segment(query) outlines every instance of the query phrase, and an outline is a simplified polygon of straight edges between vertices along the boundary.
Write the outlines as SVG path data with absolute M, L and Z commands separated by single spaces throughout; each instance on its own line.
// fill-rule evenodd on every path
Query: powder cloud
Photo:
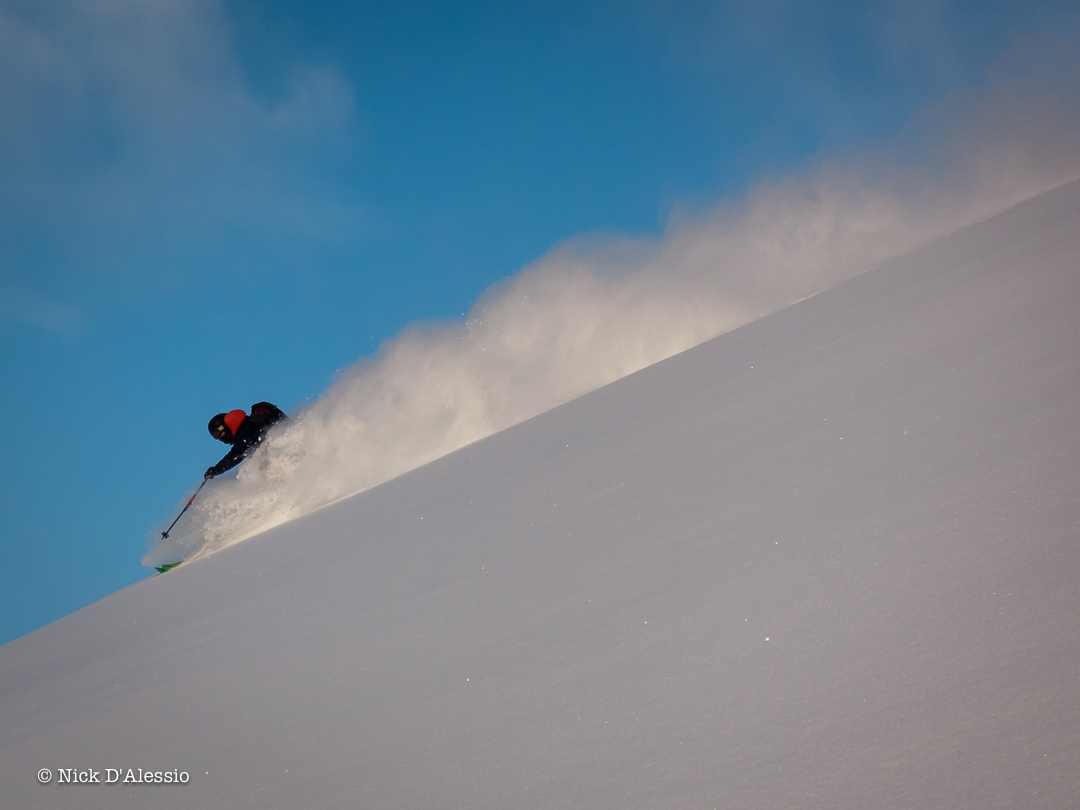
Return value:
M 955 98 L 923 114 L 897 142 L 870 153 L 824 163 L 800 177 L 763 184 L 742 198 L 724 201 L 703 216 L 671 222 L 661 238 L 585 237 L 562 244 L 512 278 L 488 290 L 462 322 L 417 326 L 384 345 L 375 358 L 360 361 L 284 428 L 275 432 L 233 478 L 213 480 L 169 540 L 155 543 L 143 562 L 149 565 L 205 555 L 332 502 L 370 488 L 500 430 L 821 291 L 960 228 L 985 219 L 1025 199 L 1080 176 L 1080 124 L 1070 81 L 1024 87 L 1007 82 L 981 98 Z

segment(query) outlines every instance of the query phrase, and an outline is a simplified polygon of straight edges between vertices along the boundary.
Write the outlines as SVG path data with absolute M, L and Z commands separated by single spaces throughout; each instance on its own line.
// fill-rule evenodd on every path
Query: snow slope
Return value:
M 1073 183 L 363 493 L 160 577 L 153 577 L 0 649 L 0 804 L 15 808 L 542 808 L 1064 808 L 1080 797 L 1080 507 L 1080 184 Z M 56 784 L 57 768 L 187 771 L 189 784 Z M 53 783 L 37 783 L 41 768 L 53 769 Z
M 729 199 L 702 217 L 672 217 L 662 238 L 577 240 L 557 247 L 512 278 L 487 289 L 463 321 L 412 327 L 382 346 L 375 357 L 362 358 L 311 404 L 295 412 L 288 427 L 275 430 L 238 472 L 212 480 L 166 540 L 161 536 L 176 512 L 166 512 L 147 538 L 151 547 L 142 563 L 151 566 L 204 556 L 374 486 L 648 366 L 820 292 L 940 237 L 982 220 L 1080 175 L 1080 150 L 1070 149 L 1063 165 L 1026 137 L 999 155 L 980 137 L 975 145 L 965 140 L 965 155 L 930 180 L 909 165 L 901 179 L 893 169 L 827 167 L 810 176 L 755 187 L 744 200 Z

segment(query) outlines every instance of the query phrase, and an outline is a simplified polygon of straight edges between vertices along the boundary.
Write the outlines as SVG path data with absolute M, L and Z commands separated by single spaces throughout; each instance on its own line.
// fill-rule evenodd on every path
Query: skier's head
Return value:
M 237 409 L 229 412 L 215 415 L 208 424 L 208 429 L 211 435 L 216 439 L 228 444 L 233 444 L 237 430 L 246 417 L 245 411 Z

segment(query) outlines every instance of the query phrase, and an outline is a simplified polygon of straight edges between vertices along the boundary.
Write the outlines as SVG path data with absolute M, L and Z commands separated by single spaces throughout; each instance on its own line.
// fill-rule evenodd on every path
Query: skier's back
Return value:
M 233 446 L 229 452 L 216 464 L 207 469 L 203 479 L 210 479 L 235 467 L 256 449 L 263 440 L 270 426 L 289 418 L 279 409 L 269 402 L 260 402 L 252 405 L 250 415 L 239 409 L 215 415 L 208 424 L 209 433 L 216 439 Z

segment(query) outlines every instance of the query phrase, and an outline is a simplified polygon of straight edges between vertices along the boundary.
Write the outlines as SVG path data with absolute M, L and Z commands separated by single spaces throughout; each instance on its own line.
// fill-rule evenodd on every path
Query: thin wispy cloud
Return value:
M 1080 6 L 1060 0 L 985 0 L 894 0 L 813 4 L 792 0 L 670 3 L 642 0 L 631 5 L 637 26 L 662 43 L 668 59 L 679 72 L 694 74 L 717 88 L 716 104 L 724 105 L 731 94 L 758 95 L 765 107 L 788 105 L 799 108 L 808 124 L 809 136 L 829 144 L 888 133 L 932 99 L 957 88 L 971 92 L 986 85 L 988 75 L 1021 72 L 1031 68 L 1016 57 L 1026 41 L 1036 43 L 1041 50 L 1066 46 L 1075 65 L 1076 39 L 1080 32 Z M 1048 60 L 1036 59 L 1036 71 L 1048 65 Z
M 331 66 L 296 63 L 279 97 L 264 99 L 251 92 L 231 42 L 224 7 L 216 0 L 147 3 L 136 0 L 45 0 L 33 3 L 0 3 L 0 174 L 0 210 L 10 227 L 7 250 L 14 251 L 29 229 L 44 232 L 71 255 L 84 251 L 100 258 L 93 271 L 151 277 L 145 251 L 141 261 L 106 260 L 114 252 L 138 242 L 168 248 L 205 241 L 223 229 L 243 229 L 257 234 L 296 233 L 325 237 L 329 229 L 346 234 L 362 231 L 367 215 L 360 200 L 329 178 L 346 148 L 329 149 L 334 142 L 356 144 L 354 93 L 348 81 Z M 81 272 L 70 261 L 56 261 L 46 271 L 72 278 Z M 16 268 L 6 273 L 25 284 Z
M 84 334 L 88 328 L 88 324 L 77 306 L 71 303 L 59 300 L 27 288 L 19 286 L 0 287 L 0 323 L 19 324 L 59 336 L 70 337 Z

